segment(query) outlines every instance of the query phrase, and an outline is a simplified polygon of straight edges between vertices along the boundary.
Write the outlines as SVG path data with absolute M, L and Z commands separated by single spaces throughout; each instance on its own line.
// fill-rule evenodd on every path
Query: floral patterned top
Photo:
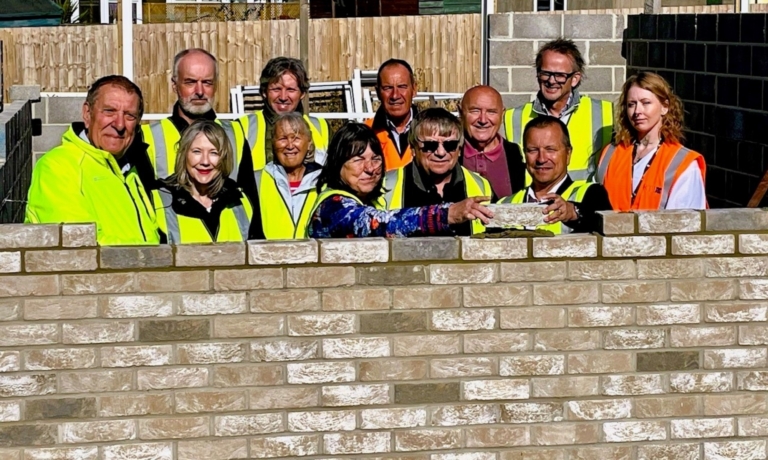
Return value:
M 448 223 L 448 208 L 451 203 L 414 208 L 406 208 L 390 211 L 383 211 L 370 206 L 363 205 L 353 199 L 340 195 L 333 195 L 321 203 L 313 215 L 308 229 L 309 237 L 316 238 L 392 237 L 452 235 L 453 233 Z

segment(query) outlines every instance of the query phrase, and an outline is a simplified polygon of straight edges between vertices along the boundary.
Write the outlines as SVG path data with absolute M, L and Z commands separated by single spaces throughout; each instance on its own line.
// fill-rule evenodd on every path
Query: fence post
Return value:
M 308 73 L 309 72 L 308 51 L 309 29 L 309 7 L 308 0 L 300 0 L 300 32 L 299 36 L 300 40 L 300 58 Z M 305 115 L 308 115 L 310 111 L 309 102 L 309 92 L 307 91 L 304 96 L 303 101 L 303 111 Z
M 644 14 L 661 14 L 662 10 L 661 0 L 645 0 L 644 7 Z

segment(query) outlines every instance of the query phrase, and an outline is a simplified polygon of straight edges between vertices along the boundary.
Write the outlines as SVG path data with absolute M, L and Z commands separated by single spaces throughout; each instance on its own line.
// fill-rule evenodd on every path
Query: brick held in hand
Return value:
M 486 227 L 491 228 L 506 228 L 514 226 L 525 226 L 534 227 L 538 225 L 542 225 L 544 216 L 543 211 L 545 205 L 536 203 L 526 203 L 522 204 L 490 204 L 486 206 L 495 214 Z

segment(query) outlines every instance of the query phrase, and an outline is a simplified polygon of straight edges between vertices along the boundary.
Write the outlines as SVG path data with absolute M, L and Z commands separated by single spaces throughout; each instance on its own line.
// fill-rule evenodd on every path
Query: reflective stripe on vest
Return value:
M 403 173 L 403 168 L 398 168 L 398 169 L 387 171 L 384 178 L 383 185 L 385 192 L 379 200 L 376 207 L 383 210 L 387 210 L 392 209 L 392 203 L 401 203 L 402 207 L 402 195 L 403 187 L 398 187 L 401 181 L 401 177 Z
M 262 226 L 266 239 L 305 239 L 307 228 L 311 215 L 311 211 L 317 198 L 317 193 L 315 188 L 306 193 L 302 193 L 302 200 L 301 209 L 298 216 L 292 215 L 292 207 L 285 202 L 285 198 L 278 188 L 274 178 L 263 170 L 253 172 L 258 193 Z
M 223 121 L 215 120 L 220 124 L 224 130 L 232 148 L 231 149 L 232 155 L 234 156 L 233 163 L 233 168 L 229 176 L 232 180 L 237 180 L 237 177 L 239 169 L 239 157 L 240 155 L 238 149 L 237 142 L 232 121 Z
M 609 144 L 606 148 L 605 152 L 600 160 L 597 172 L 596 179 L 595 177 L 597 183 L 604 184 L 605 177 L 610 161 L 613 156 L 616 149 L 616 144 Z
M 247 215 L 244 204 L 240 204 L 232 208 L 233 210 L 242 239 L 244 242 L 248 240 L 248 235 L 250 223 L 250 220 Z
M 168 239 L 168 244 L 181 244 L 180 230 L 178 216 L 172 208 L 172 194 L 164 190 L 158 190 L 156 194 L 160 196 L 163 205 L 165 228 Z
M 666 170 L 665 173 L 661 199 L 660 204 L 660 209 L 666 209 L 671 189 L 674 184 L 677 171 L 684 160 L 690 151 L 690 150 L 682 146 L 676 153 Z
M 159 199 L 163 207 L 163 213 L 157 212 L 159 227 L 164 230 L 168 238 L 168 244 L 175 244 L 215 242 L 213 238 L 206 238 L 206 241 L 191 241 L 188 234 L 186 240 L 182 239 L 181 225 L 179 217 L 172 207 L 172 194 L 166 190 L 154 190 L 154 196 Z M 238 229 L 242 241 L 247 241 L 250 225 L 250 218 L 248 214 L 251 213 L 250 205 L 245 198 L 241 198 L 241 203 L 228 209 L 232 210 Z M 227 215 L 227 209 L 223 209 L 220 216 L 219 229 L 217 237 L 215 241 L 224 241 L 222 238 L 222 226 L 226 225 Z M 187 220 L 198 220 L 193 218 L 187 218 L 183 216 Z M 225 241 L 235 241 L 230 238 L 226 238 Z M 199 223 L 204 229 L 204 224 L 200 221 Z
M 150 124 L 150 130 L 152 134 L 152 141 L 155 153 L 155 169 L 157 177 L 163 179 L 169 176 L 169 175 L 166 140 L 165 137 L 165 132 L 162 121 Z

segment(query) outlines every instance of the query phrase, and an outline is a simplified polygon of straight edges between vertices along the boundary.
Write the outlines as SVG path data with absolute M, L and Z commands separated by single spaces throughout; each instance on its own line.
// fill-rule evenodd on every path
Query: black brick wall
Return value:
M 629 17 L 622 52 L 627 61 L 627 76 L 642 70 L 649 70 L 659 73 L 673 86 L 676 94 L 684 100 L 686 114 L 686 146 L 703 154 L 707 163 L 707 190 L 711 207 L 726 207 L 743 206 L 747 204 L 768 164 L 768 123 L 768 36 L 766 32 L 767 14 L 716 14 L 638 15 Z M 768 198 L 761 205 L 768 205 Z

